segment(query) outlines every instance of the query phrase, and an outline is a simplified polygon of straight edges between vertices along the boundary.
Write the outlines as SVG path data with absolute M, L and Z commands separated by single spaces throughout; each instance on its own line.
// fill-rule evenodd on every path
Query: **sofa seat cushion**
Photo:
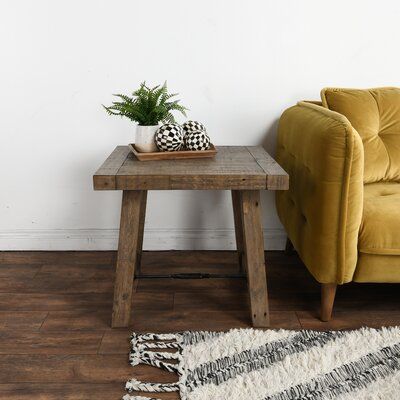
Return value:
M 383 181 L 395 181 L 400 182 L 400 88 L 381 88 L 365 90 L 351 89 L 326 88 L 321 91 L 322 102 L 324 106 L 345 116 L 356 130 L 362 139 L 364 147 L 364 182 L 369 183 Z
M 400 255 L 400 183 L 373 183 L 364 186 L 364 199 L 363 216 L 359 234 L 359 240 L 358 247 L 360 252 L 364 253 L 386 255 Z

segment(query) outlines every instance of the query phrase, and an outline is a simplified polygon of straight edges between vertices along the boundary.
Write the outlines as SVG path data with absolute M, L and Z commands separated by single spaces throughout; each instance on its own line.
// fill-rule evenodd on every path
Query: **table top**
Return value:
M 216 158 L 146 161 L 138 161 L 130 150 L 128 146 L 117 146 L 111 154 L 93 176 L 94 190 L 182 190 L 205 189 L 230 190 L 287 190 L 289 185 L 289 176 L 271 156 L 260 146 L 218 146 Z

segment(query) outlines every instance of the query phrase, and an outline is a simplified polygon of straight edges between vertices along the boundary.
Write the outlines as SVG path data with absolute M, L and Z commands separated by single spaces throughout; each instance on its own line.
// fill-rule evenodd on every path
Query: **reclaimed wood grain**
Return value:
M 243 225 L 244 253 L 245 268 L 247 272 L 252 318 L 254 327 L 268 327 L 270 323 L 269 318 L 268 298 L 266 277 L 264 253 L 264 244 L 260 210 L 261 206 L 260 195 L 259 191 L 242 191 L 240 196 L 241 202 L 241 208 Z
M 265 171 L 266 177 L 266 188 L 269 190 L 289 190 L 289 176 L 279 164 L 260 146 L 248 146 L 246 147 L 249 152 L 254 158 L 258 165 Z
M 118 171 L 125 160 L 128 154 L 130 154 L 130 150 L 128 146 L 117 146 L 96 172 L 93 177 L 93 181 L 95 188 L 102 189 L 106 189 L 111 190 L 116 189 L 116 181 L 115 177 Z
M 142 190 L 141 193 L 140 204 L 139 221 L 138 234 L 137 251 L 135 273 L 140 274 L 143 247 L 144 233 L 145 222 L 147 202 L 147 190 Z
M 122 327 L 127 326 L 129 322 L 132 300 L 133 282 L 136 263 L 139 237 L 139 224 L 141 204 L 143 193 L 140 191 L 124 191 L 123 194 L 120 223 L 120 230 L 114 292 L 114 296 L 112 322 L 112 327 Z
M 261 146 L 246 147 L 242 146 L 220 146 L 215 158 L 194 160 L 190 159 L 173 160 L 169 159 L 159 160 L 162 155 L 154 155 L 159 159 L 140 163 L 140 156 L 131 145 L 132 154 L 127 146 L 118 146 L 93 177 L 94 189 L 123 190 L 119 245 L 114 291 L 114 300 L 112 320 L 112 327 L 124 327 L 129 325 L 133 278 L 141 263 L 141 259 L 147 194 L 147 190 L 232 190 L 236 238 L 241 273 L 249 264 L 251 269 L 248 273 L 253 322 L 258 326 L 268 326 L 268 304 L 262 305 L 267 300 L 266 283 L 260 283 L 260 278 L 265 277 L 265 270 L 259 271 L 260 265 L 264 263 L 264 248 L 255 248 L 262 239 L 259 190 L 266 189 L 288 189 L 288 176 L 285 172 Z M 243 217 L 247 217 L 246 224 Z M 262 285 L 265 286 L 261 294 Z M 155 156 L 148 153 L 149 157 Z M 242 194 L 247 197 L 242 199 Z
M 219 146 L 215 158 L 211 159 L 185 160 L 168 160 L 141 162 L 130 152 L 127 146 L 118 146 L 107 160 L 94 176 L 94 189 L 99 190 L 150 190 L 211 189 L 224 190 L 247 189 L 251 190 L 264 189 L 280 190 L 287 189 L 288 180 L 286 174 L 262 147 L 226 146 Z
M 233 210 L 235 231 L 236 246 L 237 250 L 238 257 L 239 269 L 240 273 L 245 273 L 245 268 L 243 256 L 244 256 L 244 250 L 243 229 L 243 225 L 241 207 L 241 192 L 236 190 L 232 190 L 231 193 Z

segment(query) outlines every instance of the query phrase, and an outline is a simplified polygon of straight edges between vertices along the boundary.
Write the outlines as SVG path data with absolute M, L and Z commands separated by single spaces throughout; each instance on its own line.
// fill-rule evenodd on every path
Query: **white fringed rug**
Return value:
M 354 331 L 333 331 L 327 332 L 309 331 L 267 330 L 239 329 L 221 333 L 209 332 L 184 332 L 176 334 L 132 334 L 130 362 L 133 366 L 141 363 L 164 369 L 176 373 L 179 378 L 178 382 L 167 384 L 140 382 L 134 378 L 125 385 L 129 393 L 139 391 L 148 393 L 148 397 L 129 395 L 124 396 L 124 400 L 136 400 L 155 399 L 160 392 L 179 392 L 182 400 L 290 400 L 299 399 L 316 400 L 329 399 L 352 400 L 400 400 L 400 327 L 372 329 L 365 328 Z

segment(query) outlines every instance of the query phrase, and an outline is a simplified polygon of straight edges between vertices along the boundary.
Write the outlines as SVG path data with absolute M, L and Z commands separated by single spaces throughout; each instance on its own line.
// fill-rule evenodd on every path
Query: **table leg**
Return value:
M 137 191 L 123 191 L 121 214 L 119 239 L 116 272 L 114 291 L 114 298 L 112 320 L 112 327 L 127 327 L 130 319 L 134 273 L 139 239 L 141 201 L 143 196 L 142 191 Z
M 140 275 L 141 269 L 142 251 L 143 245 L 144 231 L 146 211 L 147 199 L 147 189 L 142 191 L 140 208 L 139 223 L 138 241 L 137 250 L 137 255 L 135 273 L 136 275 Z
M 264 250 L 264 244 L 261 217 L 260 191 L 256 190 L 243 190 L 241 193 L 241 212 L 243 227 L 244 256 L 248 279 L 248 288 L 249 290 L 253 327 L 269 327 L 269 312 Z
M 238 190 L 232 190 L 231 192 L 233 209 L 234 221 L 235 229 L 236 243 L 239 265 L 239 269 L 240 273 L 245 273 L 245 267 L 244 263 L 245 261 L 243 257 L 244 250 L 243 239 L 243 228 L 241 208 L 241 192 Z

